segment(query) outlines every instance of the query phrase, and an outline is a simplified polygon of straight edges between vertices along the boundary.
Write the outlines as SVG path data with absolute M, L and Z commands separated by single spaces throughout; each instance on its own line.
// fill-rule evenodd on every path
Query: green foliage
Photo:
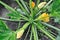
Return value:
M 60 24 L 60 0 L 54 0 L 52 4 L 52 7 L 51 14 L 54 18 L 54 22 L 56 22 Z M 60 35 L 57 35 L 57 36 L 56 40 L 60 40 Z M 60 32 L 58 30 L 59 34 L 60 34 Z
M 16 33 L 11 31 L 8 31 L 8 30 L 4 32 L 0 32 L 0 39 L 3 40 L 16 40 Z
M 0 40 L 16 40 L 16 33 L 8 28 L 4 22 L 0 20 Z
M 2 20 L 0 20 L 0 31 L 9 30 L 8 29 L 8 28 Z M 3 29 L 4 29 L 5 30 L 3 30 Z
M 51 16 L 55 17 L 54 18 L 54 21 L 60 23 L 60 0 L 56 1 L 58 0 L 53 0 L 53 2 L 51 6 Z
M 60 11 L 59 12 L 60 8 L 60 0 L 56 1 L 58 0 L 53 0 L 52 4 L 51 2 L 49 9 L 50 7 L 50 10 L 48 9 L 51 13 L 52 16 L 56 17 L 57 16 L 58 18 Z
M 53 0 L 52 11 L 53 12 L 59 12 L 60 8 L 60 4 L 59 6 L 60 3 L 60 0 L 56 1 L 58 0 Z
M 41 12 L 44 12 L 44 10 L 46 10 L 47 8 L 48 7 L 51 1 L 51 0 L 46 4 L 46 6 L 42 8 L 41 10 L 38 9 L 38 5 L 40 1 L 39 0 L 36 2 L 37 3 L 34 8 L 32 8 L 31 3 L 32 3 L 32 0 L 29 0 L 29 3 L 28 4 L 25 4 L 25 2 L 23 0 L 16 0 L 17 4 L 19 5 L 20 8 L 19 8 L 19 10 L 18 9 L 15 10 L 15 9 L 14 9 L 6 4 L 4 2 L 0 1 L 0 4 L 1 4 L 7 9 L 11 12 L 9 14 L 7 14 L 10 17 L 11 20 L 8 21 L 12 21 L 13 20 L 19 21 L 19 24 L 21 24 L 20 21 L 23 20 L 24 22 L 27 22 L 23 25 L 24 26 L 16 30 L 16 31 L 13 31 L 12 30 L 8 28 L 8 27 L 5 22 L 3 22 L 2 20 L 0 20 L 0 38 L 1 40 L 17 40 L 17 38 L 16 38 L 17 36 L 16 36 L 17 35 L 17 32 L 20 32 L 21 30 L 24 30 L 25 31 L 27 27 L 30 27 L 31 26 L 31 32 L 30 33 L 31 33 L 30 40 L 34 39 L 34 40 L 39 40 L 39 38 L 38 38 L 38 30 L 40 30 L 41 32 L 44 33 L 47 37 L 49 37 L 51 40 L 55 40 L 56 39 L 56 40 L 59 40 L 59 38 L 60 36 L 57 36 L 57 39 L 56 36 L 53 35 L 53 34 L 50 33 L 51 30 L 50 29 L 47 30 L 48 27 L 52 28 L 52 29 L 55 29 L 57 32 L 60 31 L 60 29 L 56 27 L 46 23 L 46 22 L 42 22 L 41 19 L 40 20 L 36 20 L 39 17 L 39 15 L 41 15 Z M 49 8 L 52 8 L 48 10 L 52 13 L 50 13 L 51 17 L 54 17 L 55 20 L 55 22 L 59 22 L 60 14 L 59 14 L 60 13 L 60 1 L 59 0 L 55 0 L 53 2 Z M 58 20 L 55 19 L 56 17 Z M 46 15 L 43 15 L 43 16 L 46 16 Z M 18 27 L 21 25 L 18 25 Z M 1 17 L 0 19 L 2 19 Z M 32 38 L 33 36 L 34 38 Z M 38 15 L 38 14 L 40 14 Z M 29 26 L 29 25 L 31 25 Z M 37 29 L 39 29 L 37 30 Z M 50 30 L 48 31 L 48 30 Z M 59 17 L 59 18 L 58 18 Z M 6 19 L 5 19 L 6 20 Z M 24 33 L 24 32 L 23 32 Z M 40 35 L 41 35 L 41 34 Z
M 20 14 L 17 14 L 17 15 L 14 13 L 10 13 L 8 14 L 7 14 L 11 19 L 15 20 L 17 20 L 15 19 L 20 20 Z

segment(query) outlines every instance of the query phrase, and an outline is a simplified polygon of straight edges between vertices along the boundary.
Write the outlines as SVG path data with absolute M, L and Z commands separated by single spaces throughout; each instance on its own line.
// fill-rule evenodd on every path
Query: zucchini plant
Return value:
M 40 0 L 36 0 L 36 3 L 35 2 L 33 2 L 33 0 L 29 0 L 29 3 L 25 2 L 24 0 L 15 0 L 16 2 L 19 5 L 19 7 L 15 9 L 6 4 L 4 2 L 0 1 L 0 4 L 2 4 L 6 9 L 10 11 L 10 13 L 7 14 L 8 17 L 10 17 L 10 18 L 2 18 L 2 17 L 0 17 L 0 40 L 17 40 L 22 37 L 23 34 L 28 27 L 31 28 L 31 31 L 30 31 L 30 39 L 29 40 L 39 40 L 39 38 L 40 38 L 40 40 L 42 39 L 38 35 L 42 35 L 43 37 L 44 35 L 42 35 L 42 33 L 45 34 L 46 37 L 48 37 L 50 40 L 59 40 L 60 39 L 60 29 L 52 25 L 51 25 L 48 22 L 50 22 L 50 19 L 53 18 L 54 20 L 57 21 L 58 23 L 60 23 L 59 19 L 60 20 L 60 16 L 59 13 L 60 13 L 60 5 L 59 5 L 60 4 L 60 0 L 50 0 L 48 2 L 46 2 L 47 0 L 45 0 L 44 2 L 40 2 Z M 5 23 L 5 21 L 14 21 L 14 22 L 17 21 L 17 22 L 20 22 L 18 23 L 18 29 L 16 31 L 13 31 L 7 26 L 7 24 Z M 51 31 L 49 28 L 53 29 L 54 30 L 58 32 L 58 34 L 56 34 L 56 36 L 54 35 L 54 32 Z M 20 23 L 21 21 L 25 21 L 25 24 L 20 29 L 21 23 Z M 42 32 L 42 33 L 38 34 L 39 31 Z M 57 17 L 58 21 L 56 20 Z M 47 12 L 46 10 L 48 10 Z M 23 40 L 25 40 L 24 38 Z M 6 20 L 4 21 L 4 20 Z M 49 12 L 50 12 L 50 13 Z M 58 36 L 59 35 L 59 36 Z

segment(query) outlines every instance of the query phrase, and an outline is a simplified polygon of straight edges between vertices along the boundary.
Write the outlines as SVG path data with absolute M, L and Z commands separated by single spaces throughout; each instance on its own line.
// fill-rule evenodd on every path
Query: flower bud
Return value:
M 23 36 L 24 30 L 23 28 L 22 30 L 18 31 L 17 34 L 17 39 L 21 38 L 22 34 Z
M 45 6 L 46 2 L 41 2 L 38 6 L 39 9 L 43 8 Z
M 35 2 L 32 2 L 31 5 L 33 9 L 35 6 Z

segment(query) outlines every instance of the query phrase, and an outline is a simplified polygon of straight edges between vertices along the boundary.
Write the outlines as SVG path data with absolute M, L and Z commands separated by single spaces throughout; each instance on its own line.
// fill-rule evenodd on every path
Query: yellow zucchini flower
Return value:
M 46 2 L 41 2 L 38 6 L 39 9 L 43 8 L 45 6 Z
M 35 6 L 35 2 L 32 2 L 31 5 L 33 9 Z
M 17 39 L 21 38 L 22 34 L 23 36 L 24 30 L 23 28 L 22 30 L 18 31 L 17 34 Z
M 41 14 L 37 19 L 38 20 L 40 20 L 44 22 L 49 22 L 49 17 L 50 19 L 49 14 L 45 13 Z

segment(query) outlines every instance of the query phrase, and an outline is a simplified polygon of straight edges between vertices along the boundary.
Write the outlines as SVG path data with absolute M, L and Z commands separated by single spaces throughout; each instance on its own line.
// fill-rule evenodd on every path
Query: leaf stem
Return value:
M 16 33 L 20 31 L 20 30 L 24 30 L 25 31 L 27 27 L 28 27 L 30 23 L 28 22 L 26 22 L 23 26 L 23 27 L 17 30 L 16 29 Z
M 25 14 L 29 17 L 28 13 L 27 12 L 24 8 L 19 1 L 20 0 L 16 0 L 16 1 L 21 9 L 25 12 Z
M 20 21 L 18 24 L 18 28 L 17 29 L 21 28 L 20 27 Z
M 32 31 L 31 29 L 30 39 L 28 40 L 32 40 Z
M 52 37 L 48 32 L 43 29 L 39 23 L 34 23 L 37 27 L 38 29 L 42 30 L 43 34 L 44 33 L 53 40 L 54 40 L 56 39 Z
M 30 0 L 29 3 L 31 14 L 30 14 L 33 19 L 33 10 L 31 4 L 32 6 L 32 0 Z
M 34 25 L 32 25 L 32 32 L 34 37 L 34 40 L 38 40 L 38 36 L 37 36 L 37 33 L 36 33 L 37 32 L 36 29 Z M 36 32 L 35 31 L 36 31 Z
M 29 11 L 26 5 L 25 6 L 25 2 L 22 0 L 20 0 L 27 12 L 29 13 Z
M 24 20 L 14 20 L 6 18 L 0 17 L 0 20 L 9 21 L 19 21 L 17 22 L 22 21 L 26 21 Z
M 42 24 L 52 28 L 58 31 L 60 31 L 60 29 L 56 27 L 46 23 L 42 22 L 41 21 Z
M 27 33 L 24 39 L 25 40 L 26 40 L 26 39 L 28 35 L 30 30 L 30 25 L 27 32 Z
M 54 0 L 50 0 L 44 7 L 45 8 Z
M 37 7 L 39 5 L 40 1 L 41 0 L 37 0 Z

